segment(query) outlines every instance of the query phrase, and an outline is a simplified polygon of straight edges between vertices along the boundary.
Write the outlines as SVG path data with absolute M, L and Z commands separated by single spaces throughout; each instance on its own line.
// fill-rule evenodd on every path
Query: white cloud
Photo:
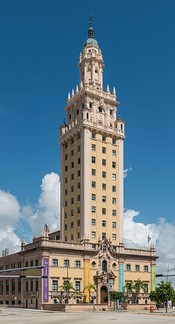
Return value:
M 53 173 L 47 174 L 45 175 L 42 181 L 41 188 L 41 193 L 38 201 L 37 210 L 32 213 L 32 208 L 29 206 L 26 207 L 24 212 L 31 227 L 33 235 L 39 235 L 43 229 L 45 222 L 48 226 L 50 231 L 58 230 L 60 221 L 59 222 L 60 214 L 59 210 L 60 208 L 60 178 L 58 174 L 51 172 Z
M 20 240 L 18 236 L 14 233 L 15 227 L 16 227 L 21 216 L 20 206 L 17 200 L 14 196 L 7 192 L 0 190 L 0 241 L 0 245 L 1 249 L 0 254 L 5 248 L 9 248 L 11 251 L 15 251 L 19 249 L 20 245 Z
M 30 241 L 33 235 L 38 236 L 43 230 L 45 222 L 51 231 L 57 230 L 59 227 L 59 222 L 60 214 L 59 210 L 60 206 L 60 178 L 58 174 L 52 172 L 51 174 L 46 174 L 42 180 L 41 187 L 41 192 L 37 202 L 36 206 L 27 205 L 25 206 L 20 206 L 16 197 L 7 192 L 0 190 L 0 244 L 1 250 L 9 248 L 11 253 L 20 249 L 20 242 L 23 238 L 28 242 Z M 144 224 L 136 220 L 139 216 L 139 212 L 134 210 L 127 210 L 124 214 L 124 230 L 125 246 L 137 248 L 148 248 L 148 242 L 147 240 L 148 234 L 151 238 L 150 243 L 154 243 L 156 248 L 156 253 L 159 257 L 157 264 L 157 272 L 166 273 L 169 264 L 169 269 L 175 268 L 175 255 L 174 251 L 175 241 L 175 225 L 167 222 L 163 217 L 155 224 Z M 173 272 L 169 271 L 169 275 Z M 130 169 L 125 169 L 130 171 Z
M 52 172 L 52 173 L 45 175 L 42 181 L 41 188 L 41 192 L 40 196 L 38 200 L 37 207 L 28 205 L 23 207 L 20 206 L 18 202 L 16 197 L 9 193 L 4 191 L 0 190 L 0 225 L 1 223 L 0 232 L 0 247 L 2 251 L 6 248 L 9 248 L 11 254 L 12 253 L 20 249 L 20 242 L 23 238 L 27 241 L 31 240 L 32 235 L 37 236 L 43 231 L 44 225 L 46 222 L 51 232 L 59 228 L 59 216 L 60 183 L 60 179 L 58 174 Z
M 132 167 L 130 165 L 130 167 L 124 170 L 123 174 L 123 178 L 126 178 L 128 176 L 128 172 L 132 171 Z
M 157 224 L 146 224 L 140 223 L 135 221 L 135 217 L 139 216 L 139 212 L 132 210 L 127 210 L 124 214 L 124 231 L 125 245 L 130 247 L 139 248 L 145 248 L 147 249 L 150 245 L 150 243 L 154 243 L 156 250 L 156 255 L 160 257 L 157 261 L 157 273 L 161 273 L 166 274 L 167 272 L 167 268 L 171 269 L 175 268 L 175 255 L 174 251 L 175 241 L 175 225 L 166 222 L 164 218 L 160 218 Z M 152 238 L 149 244 L 147 239 L 148 235 Z M 174 282 L 175 278 L 171 277 L 170 281 Z M 169 271 L 169 274 L 173 273 Z

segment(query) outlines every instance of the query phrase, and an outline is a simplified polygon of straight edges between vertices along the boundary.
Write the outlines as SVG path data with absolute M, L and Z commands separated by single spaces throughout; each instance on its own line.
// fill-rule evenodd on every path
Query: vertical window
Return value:
M 68 268 L 70 266 L 70 262 L 69 259 L 64 259 L 64 267 Z
M 58 259 L 54 258 L 53 260 L 52 258 L 52 266 L 58 266 Z
M 92 163 L 96 163 L 96 159 L 93 155 L 91 159 Z
M 12 279 L 11 282 L 12 287 L 11 285 L 12 288 L 12 294 L 15 294 L 15 279 Z
M 92 218 L 91 223 L 94 227 L 96 224 L 96 219 Z
M 106 196 L 103 195 L 102 198 L 102 202 L 106 202 Z
M 80 282 L 81 281 L 77 280 L 75 282 L 75 289 L 76 291 L 80 291 L 81 290 L 80 287 Z
M 116 210 L 114 209 L 112 209 L 112 216 L 116 216 Z
M 144 272 L 148 272 L 148 266 L 146 264 L 144 267 Z
M 102 235 L 102 239 L 103 241 L 106 237 L 106 233 L 103 232 Z
M 96 133 L 94 132 L 92 132 L 92 138 L 95 139 L 96 137 Z
M 75 268 L 80 268 L 81 267 L 81 263 L 80 260 L 75 260 Z
M 96 194 L 92 194 L 92 200 L 96 200 Z
M 102 141 L 105 142 L 106 142 L 106 136 L 104 135 L 102 135 Z
M 57 290 L 58 292 L 58 280 L 54 279 L 53 281 L 52 279 L 52 291 L 56 292 Z
M 92 181 L 92 188 L 96 188 L 96 182 L 94 181 Z
M 106 147 L 102 147 L 102 153 L 104 153 L 105 155 L 106 151 Z
M 116 138 L 113 138 L 112 140 L 112 144 L 115 145 L 116 143 Z
M 92 150 L 95 151 L 96 151 L 96 145 L 94 144 L 92 144 Z
M 116 162 L 112 161 L 112 168 L 116 168 Z
M 106 159 L 102 159 L 102 165 L 105 166 L 106 166 Z
M 116 156 L 116 150 L 113 149 L 112 152 L 112 156 Z
M 92 211 L 91 209 L 92 213 L 94 213 L 96 212 L 96 207 L 94 206 L 92 206 Z
M 104 183 L 102 183 L 102 190 L 106 190 L 106 184 Z
M 131 264 L 126 264 L 126 271 L 131 271 Z
M 94 231 L 91 232 L 91 237 L 94 238 L 96 238 L 96 232 Z
M 102 208 L 102 214 L 105 215 L 106 215 L 106 208 Z
M 116 174 L 113 173 L 112 176 L 112 180 L 116 180 Z
M 112 192 L 116 192 L 116 186 L 113 185 L 112 188 Z
M 140 271 L 140 265 L 135 265 L 135 271 L 138 272 Z
M 114 197 L 112 197 L 112 204 L 116 204 L 116 198 Z
M 112 228 L 116 228 L 116 222 L 112 222 Z
M 106 178 L 106 172 L 104 171 L 102 171 L 102 177 L 105 178 Z
M 112 235 L 112 240 L 116 240 L 116 234 L 114 232 Z
M 106 220 L 102 220 L 102 227 L 106 227 Z
M 96 169 L 92 169 L 92 175 L 95 176 L 96 174 Z

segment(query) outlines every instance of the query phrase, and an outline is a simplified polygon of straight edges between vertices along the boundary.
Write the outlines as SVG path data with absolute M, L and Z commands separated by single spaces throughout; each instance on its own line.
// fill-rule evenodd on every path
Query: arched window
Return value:
M 104 260 L 102 262 L 102 270 L 103 272 L 107 272 L 107 262 L 108 261 Z

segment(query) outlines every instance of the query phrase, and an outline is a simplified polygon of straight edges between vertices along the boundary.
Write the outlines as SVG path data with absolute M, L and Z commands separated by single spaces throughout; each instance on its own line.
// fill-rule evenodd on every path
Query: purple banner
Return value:
M 47 258 L 43 258 L 43 267 L 44 265 L 43 272 L 43 276 L 46 276 L 46 278 L 43 278 L 43 302 L 48 302 L 49 300 L 49 293 L 48 295 L 49 291 L 49 259 Z

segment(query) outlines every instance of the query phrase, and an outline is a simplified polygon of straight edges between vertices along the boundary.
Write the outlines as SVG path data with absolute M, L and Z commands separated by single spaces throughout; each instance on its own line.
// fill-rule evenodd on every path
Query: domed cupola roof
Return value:
M 84 47 L 89 46 L 94 46 L 99 47 L 97 40 L 94 38 L 94 30 L 92 26 L 92 16 L 90 16 L 90 26 L 88 32 L 88 38 L 84 44 Z

